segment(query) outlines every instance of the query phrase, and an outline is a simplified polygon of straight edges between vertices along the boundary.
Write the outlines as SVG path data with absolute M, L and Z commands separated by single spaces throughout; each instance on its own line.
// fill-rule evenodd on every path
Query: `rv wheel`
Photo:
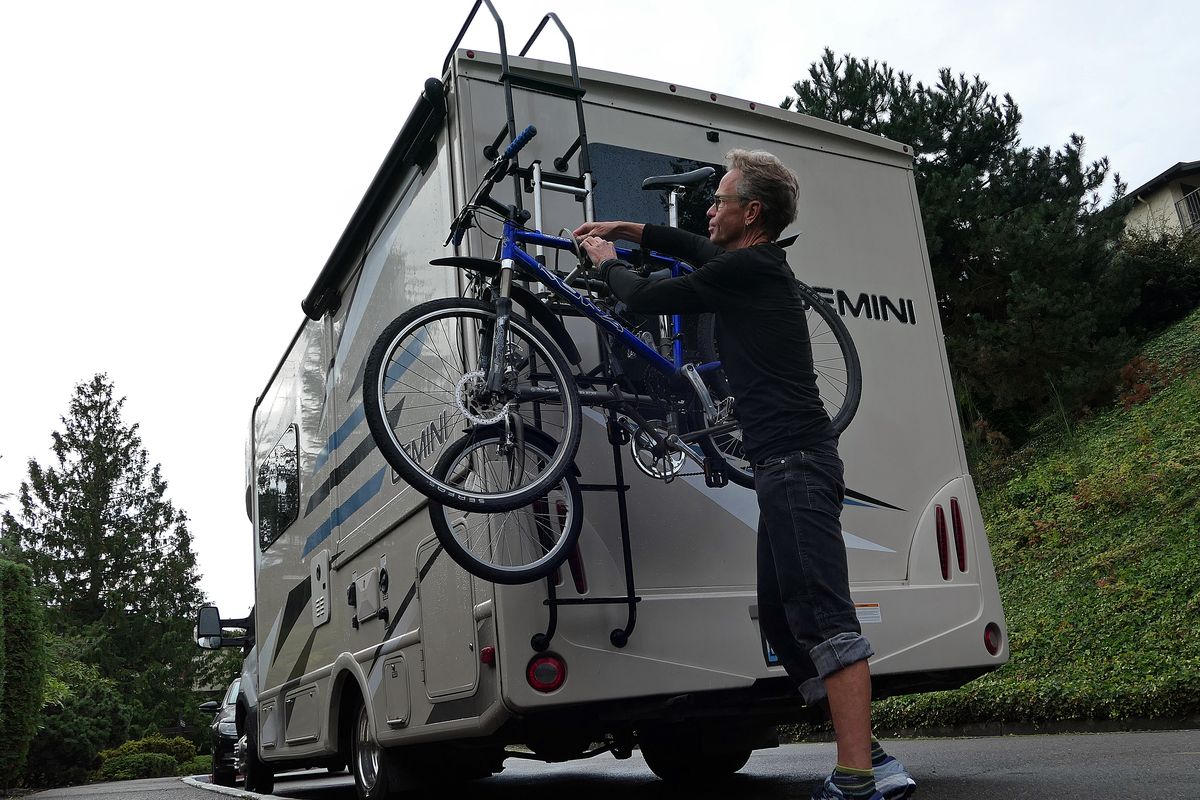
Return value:
M 395 753 L 380 747 L 371 734 L 369 715 L 365 705 L 360 704 L 351 741 L 351 760 L 350 767 L 353 773 L 358 800 L 385 800 L 403 789 Z
M 683 785 L 689 785 L 708 782 L 733 775 L 747 763 L 751 754 L 750 749 L 714 754 L 704 754 L 697 751 L 692 752 L 649 750 L 643 749 L 643 754 L 652 772 L 665 782 Z
M 699 746 L 699 742 L 653 740 L 640 742 L 640 748 L 647 764 L 653 773 L 665 782 L 680 785 L 692 785 L 706 783 L 733 775 L 747 763 L 752 752 L 750 747 L 711 752 Z
M 244 779 L 244 788 L 249 791 L 265 794 L 270 794 L 274 787 L 274 774 L 271 765 L 264 763 L 259 757 L 257 738 L 257 719 L 250 719 L 246 734 L 246 748 L 243 767 Z

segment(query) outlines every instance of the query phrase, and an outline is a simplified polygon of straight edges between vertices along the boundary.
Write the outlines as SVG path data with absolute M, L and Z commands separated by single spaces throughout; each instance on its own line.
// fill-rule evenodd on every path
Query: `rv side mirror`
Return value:
M 196 640 L 199 647 L 213 650 L 220 649 L 222 645 L 222 631 L 220 615 L 218 607 L 211 605 L 204 605 L 197 611 Z

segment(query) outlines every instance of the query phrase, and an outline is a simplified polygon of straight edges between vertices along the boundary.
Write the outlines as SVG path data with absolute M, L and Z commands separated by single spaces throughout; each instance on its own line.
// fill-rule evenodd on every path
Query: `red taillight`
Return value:
M 945 511 L 941 505 L 936 505 L 936 536 L 940 563 L 941 573 L 944 580 L 950 580 L 949 546 Z
M 480 649 L 480 657 L 481 663 L 491 666 L 495 664 L 496 656 L 495 648 L 491 646 L 486 646 Z
M 957 498 L 951 498 L 951 514 L 954 540 L 959 572 L 967 572 L 967 557 L 965 541 L 965 532 L 960 505 Z
M 990 622 L 985 626 L 984 637 L 984 642 L 986 650 L 993 656 L 998 654 L 1002 646 L 1002 635 L 1000 627 L 995 622 Z
M 566 666 L 564 661 L 558 656 L 554 654 L 543 654 L 535 657 L 531 660 L 527 668 L 527 679 L 531 687 L 540 692 L 547 693 L 555 691 L 563 685 L 566 675 Z

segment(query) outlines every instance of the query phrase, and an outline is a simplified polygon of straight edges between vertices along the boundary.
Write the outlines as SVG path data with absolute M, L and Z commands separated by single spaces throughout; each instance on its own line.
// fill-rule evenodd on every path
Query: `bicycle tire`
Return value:
M 806 284 L 797 280 L 796 287 L 807 309 L 806 318 L 818 387 L 832 425 L 838 434 L 844 432 L 856 415 L 861 399 L 862 384 L 861 365 L 856 347 L 847 328 L 837 312 Z M 707 456 L 724 458 L 730 468 L 727 473 L 731 481 L 749 488 L 753 487 L 752 466 L 739 455 L 736 448 L 710 437 L 701 438 L 700 444 Z M 697 350 L 703 362 L 719 360 L 715 332 L 716 314 L 701 314 L 697 324 Z M 706 382 L 717 399 L 724 399 L 732 394 L 722 370 L 706 375 Z M 740 441 L 740 429 L 736 435 Z
M 374 344 L 366 363 L 363 388 L 364 411 L 373 439 L 385 459 L 404 480 L 426 496 L 460 510 L 504 511 L 518 508 L 545 494 L 571 466 L 580 438 L 582 417 L 578 391 L 566 360 L 550 338 L 521 317 L 510 316 L 506 388 L 499 397 L 489 397 L 482 390 L 477 353 L 490 352 L 494 307 L 485 302 L 459 298 L 444 298 L 417 305 L 392 321 Z M 465 489 L 434 478 L 433 469 L 443 452 L 459 438 L 455 433 L 490 427 L 504 420 L 513 440 L 519 439 L 523 430 L 542 430 L 556 443 L 556 449 L 539 474 L 526 476 L 527 482 L 498 493 Z M 535 388 L 544 394 L 537 402 L 516 397 L 513 392 Z
M 452 559 L 471 574 L 494 583 L 512 585 L 532 582 L 551 575 L 574 552 L 582 527 L 584 502 L 573 464 L 557 484 L 527 506 L 503 512 L 469 511 L 450 509 L 433 499 L 429 504 L 430 518 L 437 537 Z M 444 452 L 434 471 L 443 481 L 455 474 L 457 480 L 466 481 L 485 479 L 495 475 L 486 466 L 489 448 L 502 439 L 503 430 L 475 432 L 462 438 Z M 548 458 L 558 446 L 551 438 L 538 431 L 528 430 L 522 443 L 531 456 Z

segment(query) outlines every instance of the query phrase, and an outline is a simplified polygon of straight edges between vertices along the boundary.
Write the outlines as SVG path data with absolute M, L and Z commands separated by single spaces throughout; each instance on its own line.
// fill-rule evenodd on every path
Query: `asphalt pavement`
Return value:
M 919 784 L 914 800 L 1127 800 L 1144 797 L 1156 800 L 1200 800 L 1200 730 L 1119 733 L 891 740 L 883 742 L 887 750 L 905 762 Z M 509 758 L 502 773 L 486 780 L 444 787 L 435 794 L 442 797 L 469 793 L 473 800 L 604 800 L 664 800 L 675 797 L 690 800 L 803 800 L 832 767 L 835 752 L 832 744 L 796 744 L 756 752 L 737 776 L 696 789 L 677 790 L 656 780 L 637 751 L 630 759 L 618 760 L 607 754 L 589 760 L 552 764 Z M 79 800 L 217 800 L 222 796 L 169 778 L 53 790 L 31 795 L 28 800 L 56 798 Z M 274 795 L 293 800 L 354 800 L 353 779 L 315 770 L 278 777 Z

